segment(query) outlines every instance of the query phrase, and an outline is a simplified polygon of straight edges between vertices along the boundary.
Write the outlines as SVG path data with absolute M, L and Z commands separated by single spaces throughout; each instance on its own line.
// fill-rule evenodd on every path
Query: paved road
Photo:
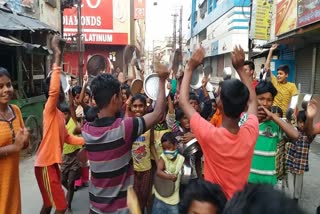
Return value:
M 29 158 L 22 161 L 21 160 L 20 167 L 21 193 L 22 197 L 22 214 L 39 214 L 42 204 L 42 200 L 40 192 L 34 174 L 33 166 L 35 157 Z M 73 203 L 73 214 L 87 214 L 89 213 L 88 209 L 89 205 L 88 194 L 87 188 L 84 188 L 77 191 L 74 196 Z
M 320 203 L 320 143 L 313 143 L 311 147 L 310 158 L 310 172 L 306 173 L 304 180 L 303 198 L 300 204 L 301 207 L 305 210 L 307 214 L 314 214 L 316 208 Z M 23 214 L 38 214 L 42 204 L 42 200 L 35 178 L 33 170 L 34 157 L 21 161 L 20 168 L 21 191 L 22 193 L 22 208 Z M 75 194 L 73 202 L 73 208 L 74 214 L 88 214 L 88 195 L 87 188 L 83 188 L 85 189 L 78 190 Z

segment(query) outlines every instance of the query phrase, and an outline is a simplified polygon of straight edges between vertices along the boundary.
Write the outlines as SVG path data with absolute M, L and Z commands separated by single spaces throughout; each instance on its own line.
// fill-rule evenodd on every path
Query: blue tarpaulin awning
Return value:
M 32 30 L 30 31 L 39 30 L 43 30 L 54 31 L 50 26 L 36 19 L 19 14 L 11 12 L 12 11 L 0 9 L 0 30 L 10 30 L 14 31 L 17 30 Z

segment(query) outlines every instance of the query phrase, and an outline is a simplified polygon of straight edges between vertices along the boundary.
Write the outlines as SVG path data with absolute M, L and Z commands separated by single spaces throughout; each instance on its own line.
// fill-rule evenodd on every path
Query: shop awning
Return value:
M 4 10 L 2 7 L 0 10 L 0 30 L 14 30 L 12 31 L 19 30 L 29 30 L 33 31 L 38 30 L 43 30 L 54 31 L 50 26 L 36 19 L 19 14 L 10 12 L 9 10 Z
M 42 54 L 47 55 L 53 53 L 45 46 L 43 46 L 39 44 L 36 44 L 26 43 L 11 36 L 10 37 L 6 37 L 0 36 L 0 44 L 16 47 L 23 47 L 26 51 L 28 53 L 38 54 Z
M 296 29 L 295 30 L 283 35 L 278 36 L 275 40 L 271 41 L 270 41 L 264 45 L 257 48 L 269 48 L 271 47 L 273 43 L 279 43 L 277 44 L 287 45 L 293 48 L 298 49 L 310 43 L 319 43 L 320 41 L 320 22 L 317 22 L 317 23 L 307 26 Z

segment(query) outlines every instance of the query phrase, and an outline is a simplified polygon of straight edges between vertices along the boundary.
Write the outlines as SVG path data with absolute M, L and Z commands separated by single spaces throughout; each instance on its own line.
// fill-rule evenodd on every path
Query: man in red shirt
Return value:
M 245 61 L 244 64 L 243 68 L 244 70 L 249 76 L 252 83 L 252 87 L 255 89 L 259 82 L 258 82 L 256 78 L 254 78 L 255 74 L 255 66 L 253 62 L 251 61 Z
M 188 63 L 185 70 L 180 92 L 180 101 L 179 103 L 185 114 L 190 120 L 191 129 L 198 141 L 202 149 L 205 158 L 204 169 L 205 179 L 211 182 L 219 184 L 222 188 L 228 199 L 230 199 L 236 191 L 243 189 L 248 180 L 254 148 L 258 135 L 257 102 L 255 91 L 251 85 L 251 81 L 248 75 L 244 71 L 244 50 L 240 47 L 235 47 L 232 57 L 232 62 L 240 77 L 242 82 L 237 79 L 232 79 L 224 81 L 221 88 L 221 93 L 219 98 L 222 102 L 218 102 L 222 111 L 222 126 L 218 128 L 214 126 L 199 115 L 189 103 L 189 87 L 193 70 L 203 61 L 205 50 L 201 48 L 195 51 Z M 247 121 L 239 128 L 240 114 L 247 111 L 249 115 Z

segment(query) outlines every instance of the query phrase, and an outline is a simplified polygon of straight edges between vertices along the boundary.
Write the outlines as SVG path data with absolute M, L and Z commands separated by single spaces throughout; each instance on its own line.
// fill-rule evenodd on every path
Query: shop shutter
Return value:
M 314 84 L 314 94 L 320 94 L 320 45 L 318 45 L 317 48 L 316 66 L 316 70 Z
M 298 88 L 299 82 L 301 85 L 301 93 L 310 93 L 311 91 L 312 71 L 312 58 L 313 50 L 312 46 L 308 46 L 304 48 L 297 50 L 295 54 L 296 64 L 296 76 L 295 81 Z

